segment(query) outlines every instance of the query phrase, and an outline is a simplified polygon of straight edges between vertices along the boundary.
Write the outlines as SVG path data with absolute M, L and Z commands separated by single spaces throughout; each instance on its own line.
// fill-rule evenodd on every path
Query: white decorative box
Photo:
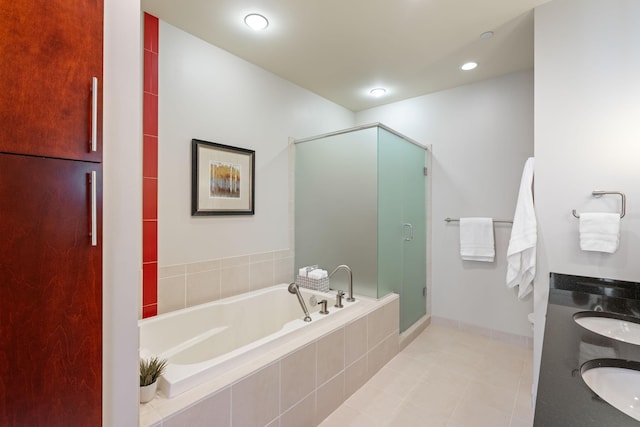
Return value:
M 301 287 L 312 290 L 325 292 L 329 292 L 330 288 L 329 287 L 329 279 L 328 277 L 320 279 L 314 279 L 298 275 L 296 278 L 296 284 Z

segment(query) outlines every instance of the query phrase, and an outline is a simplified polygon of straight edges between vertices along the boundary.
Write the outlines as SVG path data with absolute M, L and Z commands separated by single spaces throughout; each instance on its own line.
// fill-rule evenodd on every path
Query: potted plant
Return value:
M 167 360 L 158 358 L 154 356 L 149 358 L 141 358 L 139 362 L 140 378 L 140 402 L 143 403 L 149 402 L 155 395 L 157 388 L 157 380 L 166 368 Z

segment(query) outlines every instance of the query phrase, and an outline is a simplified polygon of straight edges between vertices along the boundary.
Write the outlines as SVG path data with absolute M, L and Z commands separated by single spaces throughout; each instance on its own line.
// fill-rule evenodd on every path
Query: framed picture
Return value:
M 254 215 L 255 151 L 247 149 L 234 147 L 196 139 L 192 139 L 192 216 L 219 215 Z

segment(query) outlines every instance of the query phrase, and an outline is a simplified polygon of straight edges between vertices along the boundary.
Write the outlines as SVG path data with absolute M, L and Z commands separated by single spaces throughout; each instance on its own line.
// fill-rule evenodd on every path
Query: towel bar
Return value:
M 615 194 L 620 195 L 622 200 L 621 207 L 620 218 L 624 218 L 626 211 L 626 197 L 624 193 L 615 191 L 604 191 L 596 190 L 591 192 L 594 197 L 598 197 L 602 195 Z M 579 214 L 577 214 L 575 209 L 573 209 L 572 212 L 573 216 L 577 218 L 580 218 Z
M 508 223 L 512 224 L 514 222 L 510 220 L 493 220 L 494 223 Z M 455 219 L 447 217 L 443 220 L 448 223 L 451 222 L 458 222 L 461 220 L 459 219 Z

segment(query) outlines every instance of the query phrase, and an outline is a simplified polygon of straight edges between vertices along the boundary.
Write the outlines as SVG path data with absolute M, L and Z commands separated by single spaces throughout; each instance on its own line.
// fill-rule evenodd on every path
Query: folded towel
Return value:
M 610 253 L 614 253 L 618 249 L 620 233 L 620 215 L 616 213 L 581 213 L 579 222 L 580 244 L 580 248 L 585 251 L 596 251 Z
M 463 260 L 493 262 L 495 254 L 494 241 L 493 221 L 492 218 L 460 218 L 460 252 Z
M 533 196 L 534 158 L 530 158 L 526 161 L 523 171 L 516 206 L 511 234 L 507 252 L 507 268 L 506 283 L 509 288 L 519 285 L 518 299 L 522 299 L 533 290 L 533 281 L 536 271 L 537 222 L 535 213 Z

